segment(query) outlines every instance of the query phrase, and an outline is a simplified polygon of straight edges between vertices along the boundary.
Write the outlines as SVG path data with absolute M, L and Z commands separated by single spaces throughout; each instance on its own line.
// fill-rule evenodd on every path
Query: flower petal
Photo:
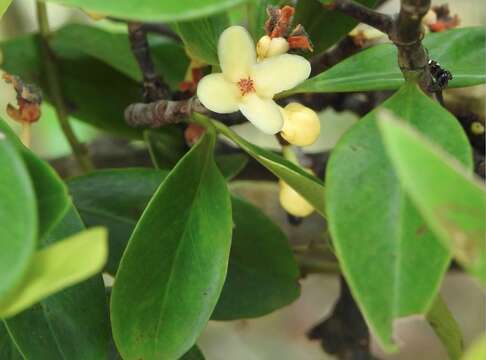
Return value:
M 236 84 L 227 81 L 222 73 L 216 73 L 214 74 L 210 74 L 202 78 L 198 84 L 197 91 L 197 95 L 201 103 L 208 109 L 217 113 L 229 113 L 237 111 L 239 109 L 238 105 L 241 99 L 240 92 Z
M 240 26 L 232 26 L 224 30 L 219 39 L 218 48 L 218 55 L 221 68 L 224 75 L 228 81 L 237 82 L 242 79 L 248 77 L 251 68 L 256 62 L 256 54 L 254 42 L 246 29 Z
M 254 81 L 256 90 L 259 95 L 270 98 L 277 93 L 294 87 L 309 77 L 311 69 L 310 63 L 304 58 L 298 55 L 286 54 L 281 55 L 265 59 L 252 67 L 250 75 Z
M 281 130 L 283 125 L 283 119 L 278 105 L 273 100 L 261 98 L 256 93 L 251 93 L 243 97 L 239 107 L 244 116 L 255 126 L 263 132 L 267 134 L 275 134 Z

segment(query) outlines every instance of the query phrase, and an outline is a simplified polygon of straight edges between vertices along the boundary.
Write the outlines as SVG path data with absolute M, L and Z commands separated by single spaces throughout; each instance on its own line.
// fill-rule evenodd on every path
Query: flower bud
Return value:
M 311 109 L 298 103 L 291 103 L 281 110 L 284 120 L 284 124 L 281 133 L 282 137 L 291 144 L 299 146 L 307 146 L 312 144 L 316 141 L 320 134 L 320 122 L 316 113 Z
M 294 216 L 299 217 L 306 217 L 310 215 L 315 209 L 298 193 L 286 183 L 281 180 L 279 182 L 280 190 L 279 197 L 280 203 L 283 209 L 288 213 Z
M 262 59 L 271 57 L 279 55 L 286 53 L 289 49 L 289 44 L 287 40 L 282 37 L 272 38 L 266 35 L 261 37 L 256 46 L 256 50 L 258 59 Z
M 267 35 L 266 35 L 262 37 L 261 37 L 259 41 L 257 42 L 256 49 L 257 56 L 260 60 L 261 59 L 265 58 L 269 50 L 272 39 Z
M 426 14 L 422 19 L 422 23 L 427 26 L 429 26 L 437 22 L 437 15 L 435 11 L 431 9 L 429 9 L 429 10 Z

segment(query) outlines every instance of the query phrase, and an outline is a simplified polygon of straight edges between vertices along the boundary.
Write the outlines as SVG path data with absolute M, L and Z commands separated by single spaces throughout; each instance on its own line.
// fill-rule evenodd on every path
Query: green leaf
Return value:
M 313 205 L 317 212 L 324 216 L 325 212 L 324 205 L 324 187 L 321 181 L 314 176 L 308 173 L 298 166 L 273 153 L 258 147 L 248 142 L 239 136 L 223 124 L 217 121 L 208 118 L 200 114 L 193 114 L 195 120 L 209 127 L 214 126 L 221 133 L 234 142 L 242 149 L 246 152 L 275 175 L 280 178 L 292 187 L 310 203 Z
M 149 150 L 152 160 L 152 161 L 156 168 L 161 169 L 171 169 L 184 155 L 187 152 L 188 148 L 185 141 L 183 130 L 177 126 L 167 126 L 156 130 L 144 130 L 144 138 Z
M 77 285 L 57 293 L 44 299 L 40 303 L 5 321 L 11 335 L 26 359 L 80 359 L 97 359 L 102 360 L 106 359 L 109 339 L 109 325 L 108 312 L 103 281 L 100 274 Z M 84 230 L 84 226 L 75 210 L 71 207 L 60 223 L 41 241 L 43 248 L 60 241 L 66 237 Z
M 39 158 L 31 151 L 24 146 L 19 140 L 17 136 L 5 122 L 0 117 L 0 129 L 21 155 L 29 173 L 34 189 L 36 197 L 38 220 L 38 238 L 43 237 L 57 221 L 58 222 L 67 210 L 70 202 L 68 196 L 66 187 L 53 168 L 52 168 L 44 161 Z
M 459 163 L 440 148 L 423 138 L 419 133 L 395 120 L 389 118 L 379 124 L 386 150 L 403 186 L 430 228 L 463 266 L 484 283 L 486 279 L 485 248 L 486 226 L 485 221 L 486 217 L 485 192 L 483 185 L 478 180 L 474 179 L 472 172 Z
M 205 63 L 212 65 L 219 65 L 217 47 L 219 37 L 223 30 L 229 26 L 229 21 L 226 12 L 209 17 L 191 21 L 175 23 L 174 28 L 181 38 L 186 48 L 186 50 L 191 57 Z
M 437 335 L 444 345 L 448 353 L 450 360 L 459 360 L 463 351 L 463 337 L 459 326 L 442 298 L 439 296 L 435 301 L 426 315 L 427 320 L 434 330 Z
M 426 313 L 435 298 L 442 278 L 450 261 L 450 254 L 428 228 L 404 190 L 385 151 L 377 123 L 377 117 L 382 107 L 402 118 L 426 136 L 439 144 L 468 168 L 472 166 L 471 151 L 465 134 L 455 118 L 440 106 L 425 95 L 413 84 L 407 84 L 379 108 L 366 116 L 358 122 L 345 134 L 331 154 L 326 173 L 326 191 L 328 219 L 334 246 L 342 269 L 354 296 L 368 324 L 386 351 L 395 349 L 392 339 L 392 324 L 395 319 L 413 314 Z
M 27 270 L 35 249 L 36 243 L 38 226 L 35 193 L 28 171 L 18 150 L 8 138 L 4 131 L 0 128 L 0 275 L 0 303 L 13 288 L 18 285 Z
M 192 347 L 206 324 L 215 306 L 225 280 L 229 254 L 232 228 L 230 199 L 224 178 L 219 172 L 213 158 L 215 135 L 209 131 L 181 160 L 164 181 L 152 198 L 136 227 L 122 258 L 116 277 L 111 299 L 111 316 L 115 342 L 122 356 L 127 359 L 174 359 L 180 357 Z
M 293 89 L 281 94 L 287 96 L 295 93 L 368 91 L 375 90 L 388 90 L 397 89 L 403 84 L 404 80 L 397 63 L 397 51 L 395 46 L 391 44 L 381 44 L 370 48 L 342 61 L 330 69 L 305 81 Z M 480 84 L 486 82 L 485 39 L 484 27 L 471 27 L 450 30 L 443 32 L 428 34 L 424 40 L 425 47 L 429 50 L 430 58 L 440 62 L 442 67 L 451 71 L 453 78 L 449 83 L 450 88 L 469 86 Z
M 298 282 L 300 273 L 295 261 L 286 236 L 266 215 L 252 205 L 236 197 L 232 197 L 232 204 L 234 228 L 230 259 L 227 278 L 217 305 L 211 317 L 214 320 L 231 320 L 245 318 L 253 318 L 267 314 L 292 302 L 299 296 L 300 290 Z
M 107 253 L 106 231 L 101 228 L 95 228 L 70 237 L 64 240 L 36 252 L 31 261 L 28 269 L 20 284 L 8 296 L 0 301 L 0 318 L 6 318 L 11 317 L 28 308 L 39 301 L 54 293 L 86 279 L 100 271 L 106 261 Z
M 216 162 L 223 176 L 228 180 L 230 180 L 239 174 L 244 168 L 248 162 L 248 157 L 243 154 L 227 154 L 221 155 L 216 156 Z
M 138 82 L 142 81 L 142 74 L 131 50 L 127 33 L 114 33 L 96 27 L 78 24 L 69 24 L 58 30 L 52 40 L 51 44 L 59 55 L 67 57 L 72 56 L 77 57 L 81 53 L 96 59 L 114 68 L 126 76 Z M 150 39 L 151 53 L 157 71 L 162 74 L 165 80 L 169 83 L 172 88 L 177 89 L 179 83 L 183 80 L 188 63 L 187 57 L 182 47 L 158 36 Z
M 121 257 L 136 224 L 147 204 L 155 191 L 167 175 L 167 171 L 156 171 L 152 169 L 133 168 L 129 169 L 104 170 L 92 172 L 88 174 L 70 179 L 67 183 L 74 203 L 87 227 L 102 226 L 107 227 L 109 234 L 109 257 L 105 270 L 114 275 L 117 270 Z
M 0 359 L 5 360 L 23 360 L 24 358 L 20 353 L 17 348 L 15 344 L 11 338 L 4 324 L 0 320 Z
M 486 357 L 486 335 L 483 333 L 479 338 L 475 340 L 471 346 L 468 349 L 464 355 L 461 359 L 464 360 L 484 360 Z
M 320 1 L 316 0 L 300 0 L 297 4 L 295 16 L 294 20 L 294 24 L 302 24 L 307 32 L 314 46 L 314 53 L 311 55 L 318 54 L 327 49 L 336 43 L 359 23 L 352 18 L 337 11 L 326 9 Z M 357 0 L 357 2 L 369 7 L 373 7 L 377 2 L 376 0 Z
M 48 0 L 62 5 L 78 7 L 90 11 L 121 18 L 126 19 L 145 21 L 170 22 L 193 19 L 211 15 L 243 3 L 248 0 L 186 0 L 170 1 L 148 0 L 126 0 L 122 2 L 115 0 L 106 0 L 102 1 L 96 0 Z
M 0 0 L 0 18 L 2 17 L 8 8 L 12 1 L 13 0 Z
M 139 101 L 141 97 L 141 89 L 139 84 L 123 75 L 109 66 L 82 53 L 74 56 L 71 49 L 68 57 L 58 57 L 60 70 L 61 86 L 71 115 L 77 119 L 81 120 L 101 129 L 113 132 L 128 137 L 141 137 L 141 130 L 129 127 L 124 121 L 123 113 L 127 105 Z M 1 67 L 7 72 L 21 76 L 24 81 L 40 86 L 47 101 L 50 101 L 48 89 L 42 64 L 42 57 L 39 40 L 35 34 L 0 42 L 0 49 L 3 53 L 4 61 Z M 66 54 L 69 50 L 57 43 L 53 51 Z

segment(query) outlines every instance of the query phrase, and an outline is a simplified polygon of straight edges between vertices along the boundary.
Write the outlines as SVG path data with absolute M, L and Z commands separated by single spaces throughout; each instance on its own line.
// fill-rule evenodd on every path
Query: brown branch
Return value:
M 361 22 L 365 23 L 385 33 L 389 32 L 393 25 L 393 18 L 390 16 L 373 10 L 354 1 L 350 0 L 336 0 L 325 7 L 338 10 L 345 14 L 350 16 Z
M 162 99 L 167 99 L 170 95 L 170 89 L 161 76 L 155 71 L 155 67 L 151 55 L 146 33 L 143 27 L 144 25 L 138 22 L 128 22 L 128 32 L 131 45 L 132 51 L 138 63 L 140 69 L 143 75 L 144 97 L 146 102 L 150 102 Z
M 393 17 L 386 15 L 365 7 L 351 0 L 336 0 L 326 6 L 340 11 L 354 18 L 359 21 L 374 27 L 387 34 L 390 39 L 398 49 L 398 63 L 403 74 L 406 79 L 411 78 L 417 79 L 424 90 L 427 91 L 432 83 L 432 78 L 428 66 L 428 56 L 426 51 L 422 44 L 423 32 L 422 19 L 430 8 L 431 0 L 401 0 L 401 6 L 400 11 L 397 17 Z
M 161 100 L 147 104 L 141 103 L 130 104 L 125 111 L 125 120 L 130 126 L 137 127 L 150 127 L 155 128 L 170 124 L 180 123 L 185 117 L 190 116 L 193 112 L 208 113 L 208 111 L 199 101 L 195 96 L 187 100 L 174 101 L 168 100 Z

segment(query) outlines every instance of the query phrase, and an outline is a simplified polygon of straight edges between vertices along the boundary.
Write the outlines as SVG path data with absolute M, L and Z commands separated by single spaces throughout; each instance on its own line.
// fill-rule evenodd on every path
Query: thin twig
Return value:
M 168 100 L 162 100 L 146 104 L 142 103 L 137 103 L 129 105 L 125 111 L 125 120 L 130 126 L 137 127 L 150 127 L 155 128 L 170 124 L 180 123 L 185 117 L 190 116 L 192 112 L 208 113 L 208 111 L 199 101 L 195 96 L 187 100 L 174 101 Z
M 146 32 L 142 23 L 136 22 L 128 22 L 128 30 L 132 51 L 138 63 L 140 69 L 143 75 L 144 97 L 146 102 L 151 102 L 163 99 L 168 99 L 170 95 L 170 88 L 164 81 L 161 75 L 157 74 L 151 55 Z
M 390 16 L 373 10 L 354 1 L 350 0 L 336 0 L 325 7 L 338 10 L 354 18 L 359 21 L 367 24 L 385 33 L 388 33 L 392 27 L 393 23 L 393 18 Z
M 46 76 L 49 94 L 62 130 L 68 141 L 75 157 L 80 166 L 83 171 L 88 171 L 94 169 L 89 157 L 87 149 L 77 138 L 68 120 L 68 113 L 62 91 L 59 72 L 55 57 L 49 45 L 49 39 L 51 35 L 46 5 L 44 2 L 36 1 L 37 16 L 39 27 L 41 48 L 43 55 L 44 68 Z

